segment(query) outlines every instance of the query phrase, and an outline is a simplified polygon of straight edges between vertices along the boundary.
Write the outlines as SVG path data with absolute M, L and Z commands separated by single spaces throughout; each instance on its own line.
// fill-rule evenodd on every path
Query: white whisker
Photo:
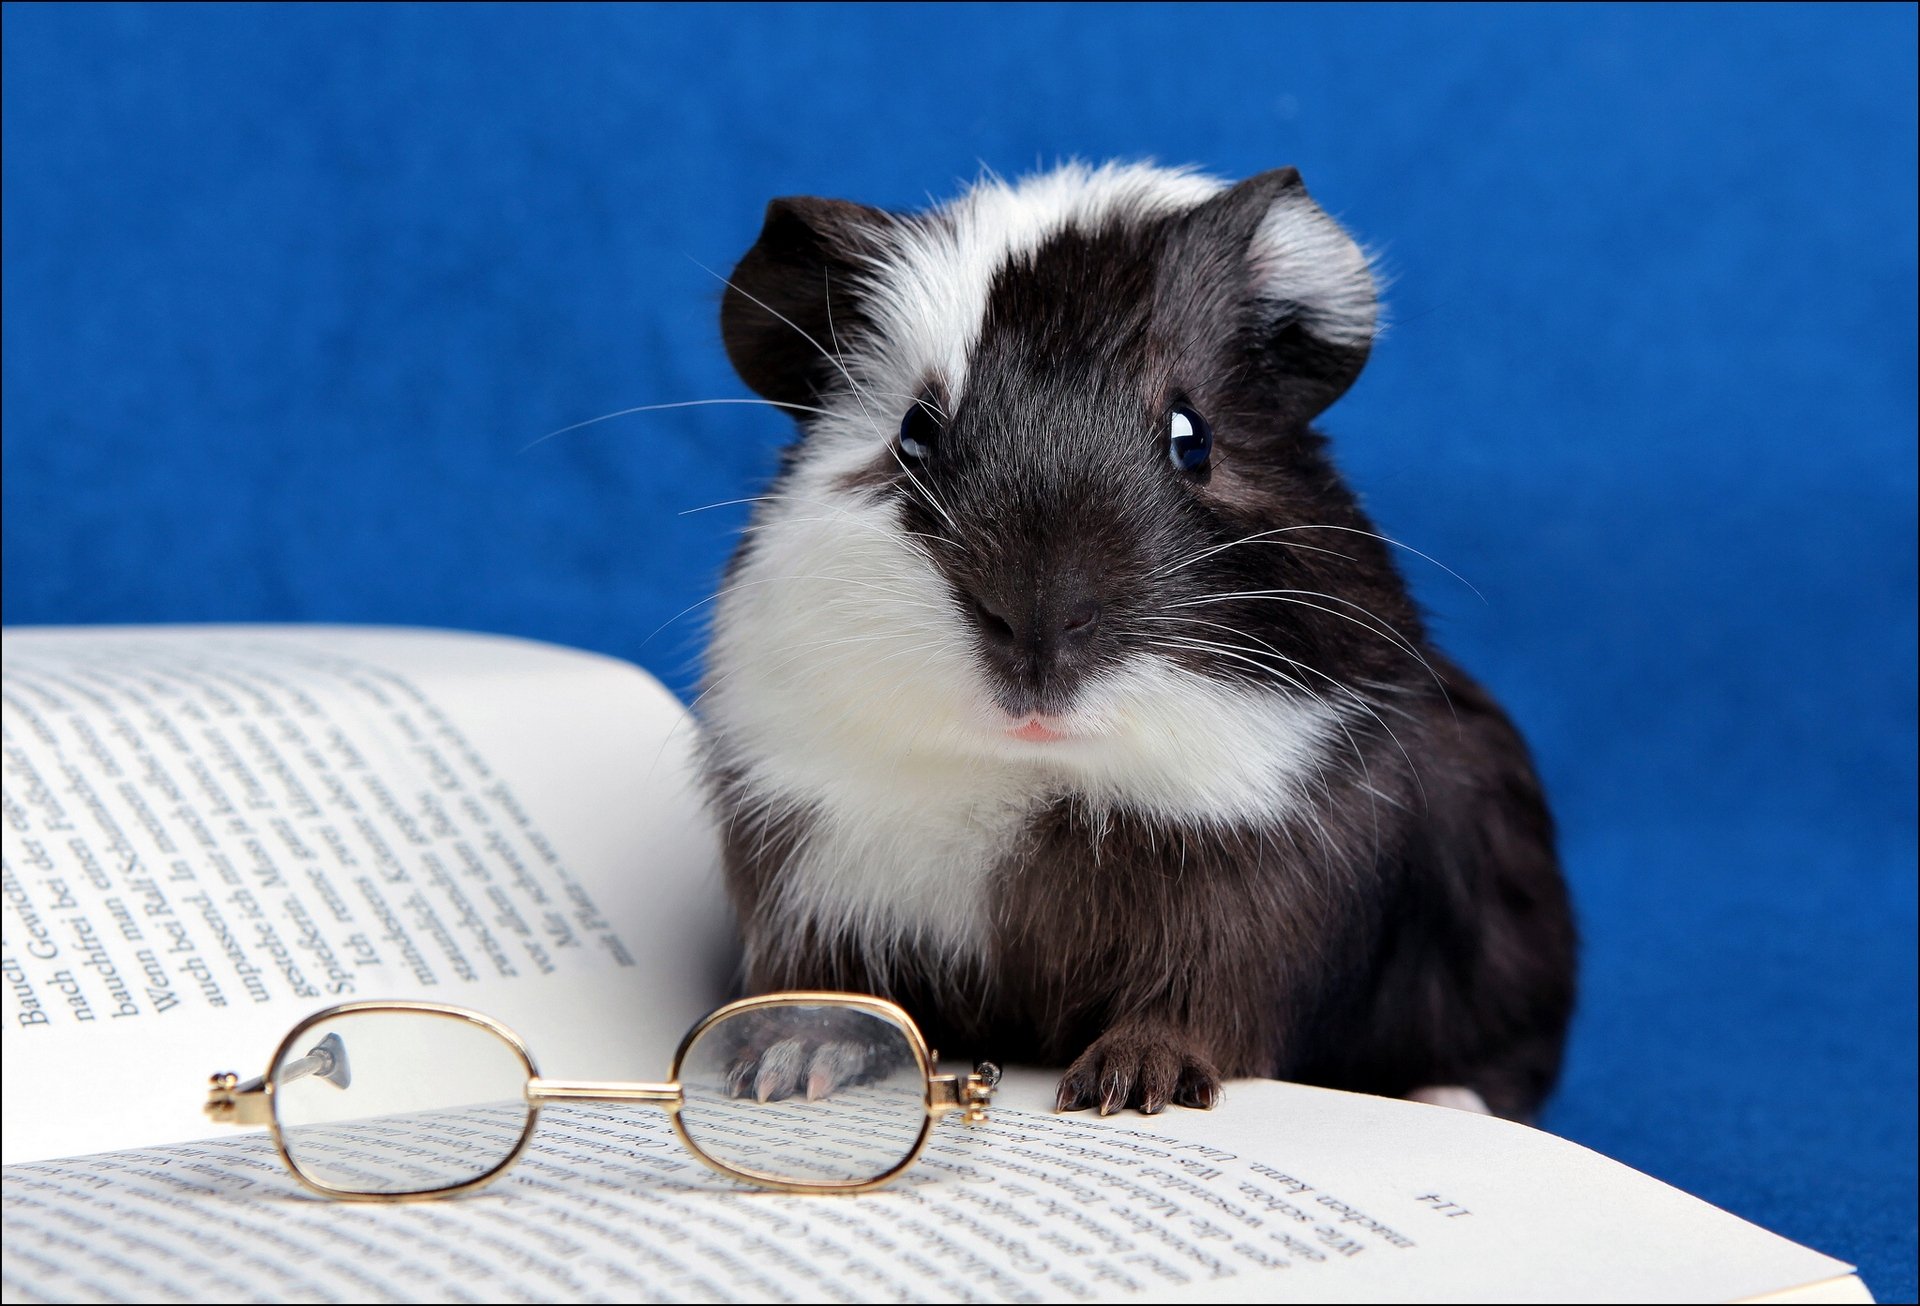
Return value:
M 1181 608 L 1244 600 L 1290 603 L 1335 616 L 1353 623 L 1388 642 L 1423 667 L 1432 678 L 1451 710 L 1452 701 L 1443 679 L 1421 652 L 1396 628 L 1361 605 L 1340 597 L 1310 590 L 1257 590 L 1208 595 L 1167 604 L 1168 608 Z M 1352 616 L 1305 600 L 1296 595 L 1305 595 L 1349 606 L 1371 618 L 1377 625 L 1371 625 Z
M 1324 523 L 1306 523 L 1259 532 L 1224 544 L 1209 547 L 1149 574 L 1154 577 L 1171 574 L 1199 561 L 1235 547 L 1262 542 L 1283 544 L 1291 547 L 1324 553 L 1353 560 L 1351 556 L 1327 549 L 1271 538 L 1301 531 L 1316 530 L 1340 531 L 1374 539 L 1412 554 L 1438 567 L 1467 588 L 1485 603 L 1485 596 L 1459 573 L 1420 550 L 1379 533 L 1358 528 Z
M 843 522 L 891 539 L 926 539 L 957 548 L 961 547 L 956 541 L 941 535 L 898 528 L 892 530 L 854 515 L 845 506 L 824 500 L 783 491 L 775 493 L 724 500 L 683 510 L 678 515 L 687 516 L 720 508 L 747 504 L 791 502 L 811 505 L 826 509 L 831 516 L 809 518 L 783 517 L 776 521 L 753 524 L 742 529 L 748 533 L 776 528 L 784 523 L 819 522 Z
M 808 412 L 828 416 L 834 415 L 828 409 L 756 398 L 716 398 L 634 406 L 563 427 L 548 433 L 521 448 L 518 453 L 523 454 L 542 443 L 563 434 L 626 416 L 646 412 L 709 406 L 751 405 Z
M 1170 575 L 1192 564 L 1240 546 L 1252 543 L 1265 543 L 1276 544 L 1302 551 L 1322 553 L 1349 561 L 1357 561 L 1351 555 L 1313 545 L 1267 538 L 1295 528 L 1284 528 L 1280 530 L 1263 531 L 1224 544 L 1207 547 L 1147 573 L 1149 579 Z

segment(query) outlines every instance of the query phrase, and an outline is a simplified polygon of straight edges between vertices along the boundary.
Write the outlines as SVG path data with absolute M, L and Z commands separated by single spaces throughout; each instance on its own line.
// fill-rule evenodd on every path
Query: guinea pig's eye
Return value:
M 926 401 L 915 401 L 908 409 L 901 422 L 898 441 L 901 452 L 906 456 L 917 461 L 925 460 L 933 453 L 940 433 L 940 424 L 931 406 Z
M 1176 405 L 1170 410 L 1168 451 L 1170 460 L 1177 470 L 1190 473 L 1195 473 L 1205 470 L 1210 462 L 1212 435 L 1210 426 L 1198 412 L 1185 405 Z

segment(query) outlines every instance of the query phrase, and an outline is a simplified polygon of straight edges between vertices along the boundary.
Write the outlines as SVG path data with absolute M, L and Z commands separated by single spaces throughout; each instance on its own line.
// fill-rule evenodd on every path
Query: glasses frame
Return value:
M 717 1008 L 694 1025 L 677 1046 L 666 1082 L 566 1080 L 541 1077 L 528 1045 L 514 1030 L 490 1016 L 457 1005 L 415 1000 L 359 1000 L 327 1007 L 300 1020 L 278 1044 L 262 1077 L 242 1083 L 233 1071 L 212 1075 L 205 1113 L 219 1123 L 268 1126 L 278 1156 L 300 1184 L 314 1193 L 337 1200 L 383 1202 L 430 1200 L 470 1193 L 495 1181 L 518 1161 L 533 1139 L 542 1106 L 570 1102 L 622 1102 L 666 1109 L 675 1136 L 696 1159 L 718 1174 L 781 1192 L 854 1194 L 874 1190 L 894 1180 L 921 1157 L 939 1120 L 958 1111 L 967 1124 L 983 1123 L 1000 1071 L 987 1062 L 963 1077 L 938 1071 L 937 1057 L 910 1016 L 896 1004 L 875 996 L 828 991 L 791 991 L 741 999 Z M 527 1119 L 516 1145 L 496 1166 L 477 1177 L 441 1187 L 405 1193 L 372 1193 L 337 1188 L 310 1177 L 293 1158 L 282 1130 L 274 1097 L 276 1072 L 317 1025 L 342 1016 L 383 1012 L 418 1014 L 458 1020 L 485 1029 L 513 1049 L 524 1066 Z M 688 1053 L 711 1027 L 744 1012 L 792 1006 L 829 1006 L 862 1011 L 888 1021 L 906 1035 L 923 1083 L 924 1113 L 915 1143 L 902 1159 L 882 1174 L 861 1180 L 796 1180 L 729 1164 L 707 1153 L 688 1131 L 680 1115 L 686 1101 L 680 1073 Z

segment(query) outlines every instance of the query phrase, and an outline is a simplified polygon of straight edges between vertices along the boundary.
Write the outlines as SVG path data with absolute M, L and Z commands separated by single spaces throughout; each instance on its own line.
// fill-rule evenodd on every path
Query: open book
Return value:
M 280 1036 L 309 1011 L 350 998 L 428 998 L 482 1010 L 522 1032 L 544 1072 L 657 1081 L 688 1025 L 729 996 L 734 960 L 710 828 L 692 775 L 693 724 L 673 697 L 638 669 L 597 656 L 501 638 L 418 631 L 242 627 L 8 631 L 4 644 L 4 1283 L 7 1300 L 1204 1300 L 1871 1300 L 1848 1268 L 1570 1143 L 1516 1124 L 1437 1107 L 1269 1082 L 1234 1081 L 1216 1110 L 1108 1117 L 1051 1114 L 1052 1074 L 1010 1069 L 984 1124 L 943 1121 L 922 1161 L 888 1189 L 851 1198 L 754 1191 L 703 1170 L 680 1150 L 662 1113 L 627 1104 L 547 1106 L 521 1164 L 491 1187 L 465 1197 L 392 1206 L 331 1202 L 300 1189 L 262 1131 L 214 1133 L 201 1112 L 210 1071 L 260 1072 Z

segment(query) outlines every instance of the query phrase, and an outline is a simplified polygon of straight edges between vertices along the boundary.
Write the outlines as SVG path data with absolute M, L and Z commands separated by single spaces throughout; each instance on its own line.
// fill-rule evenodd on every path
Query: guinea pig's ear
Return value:
M 1193 210 L 1188 219 L 1189 233 L 1213 252 L 1238 251 L 1242 299 L 1240 308 L 1255 380 L 1290 424 L 1308 422 L 1348 390 L 1367 360 L 1376 330 L 1378 299 L 1367 256 L 1353 239 L 1311 199 L 1296 169 L 1290 167 L 1259 174 L 1232 187 Z
M 770 202 L 759 238 L 734 269 L 721 309 L 722 336 L 730 359 L 741 378 L 761 396 L 786 404 L 814 403 L 828 377 L 838 372 L 827 353 L 865 321 L 857 290 L 858 274 L 868 265 L 885 234 L 898 220 L 886 212 L 851 202 L 805 197 L 786 197 Z

